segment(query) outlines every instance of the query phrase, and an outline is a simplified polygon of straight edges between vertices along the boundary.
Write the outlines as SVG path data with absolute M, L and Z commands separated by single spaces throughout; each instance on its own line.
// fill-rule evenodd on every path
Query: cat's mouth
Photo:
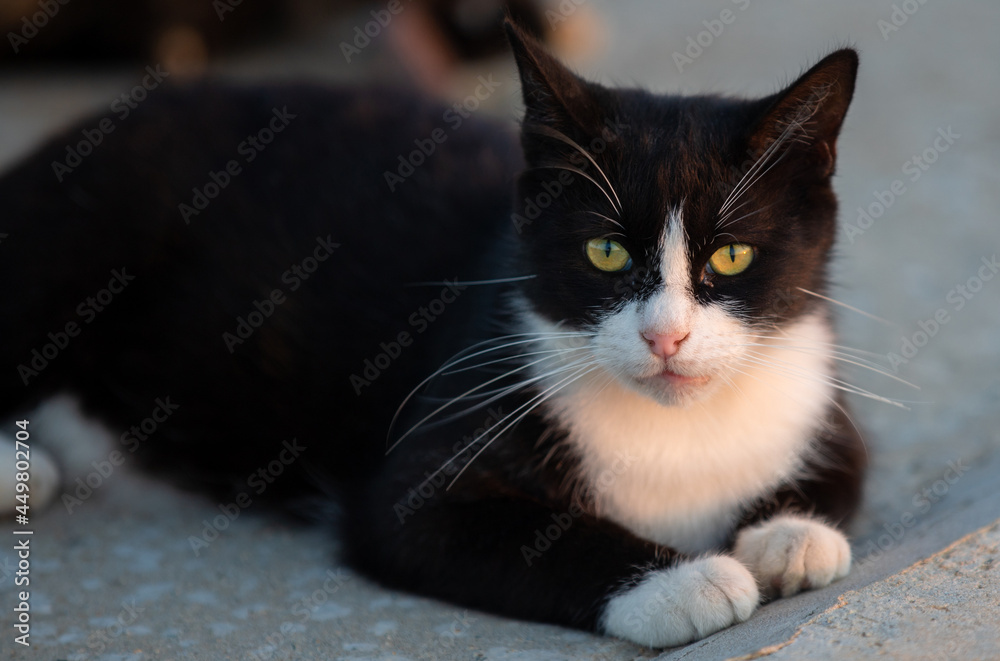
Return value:
M 650 380 L 664 382 L 675 388 L 697 387 L 706 384 L 711 378 L 707 376 L 691 376 L 675 372 L 665 367 L 662 371 L 652 377 Z
M 705 375 L 689 374 L 680 366 L 661 363 L 658 367 L 649 366 L 652 370 L 637 379 L 647 387 L 651 386 L 658 390 L 663 390 L 665 385 L 668 390 L 677 391 L 696 389 L 709 383 L 712 377 Z

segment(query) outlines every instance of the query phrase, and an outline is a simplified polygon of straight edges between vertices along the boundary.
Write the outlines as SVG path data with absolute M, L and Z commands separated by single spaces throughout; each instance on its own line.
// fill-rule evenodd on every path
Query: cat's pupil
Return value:
M 612 250 L 612 243 L 610 240 L 606 240 L 605 249 L 604 247 L 605 255 L 605 256 L 609 258 Z
M 735 263 L 736 252 L 735 248 L 735 244 L 730 244 L 729 248 L 729 252 L 730 256 L 732 262 Z

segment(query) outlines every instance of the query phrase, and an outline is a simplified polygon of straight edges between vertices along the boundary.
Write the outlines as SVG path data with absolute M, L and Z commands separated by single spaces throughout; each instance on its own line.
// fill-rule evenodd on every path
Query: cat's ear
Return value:
M 519 72 L 525 109 L 524 124 L 538 124 L 562 130 L 575 126 L 585 128 L 595 121 L 596 105 L 592 96 L 591 86 L 573 73 L 548 52 L 537 40 L 511 20 L 509 16 L 505 22 L 505 28 Z
M 751 151 L 761 155 L 778 141 L 783 143 L 775 148 L 788 148 L 807 158 L 821 177 L 829 176 L 833 171 L 836 158 L 836 141 L 853 95 L 858 65 L 858 54 L 852 49 L 841 49 L 827 56 L 782 91 L 764 100 L 765 109 L 751 136 L 750 143 Z

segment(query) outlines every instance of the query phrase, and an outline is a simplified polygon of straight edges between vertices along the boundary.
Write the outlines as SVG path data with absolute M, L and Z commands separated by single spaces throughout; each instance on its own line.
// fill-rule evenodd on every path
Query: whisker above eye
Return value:
M 768 148 L 762 154 L 746 173 L 742 176 L 719 209 L 718 213 L 721 217 L 753 184 L 759 181 L 759 177 L 755 178 L 757 173 L 766 166 L 769 160 L 786 140 L 795 124 L 789 124 Z M 752 183 L 748 182 L 752 179 Z
M 726 216 L 720 219 L 719 229 L 724 229 L 734 224 L 739 221 L 764 211 L 774 206 L 774 204 L 768 204 L 753 211 L 728 222 L 725 222 L 728 217 L 734 213 L 736 209 L 731 210 Z
M 583 210 L 575 213 L 584 213 L 594 215 L 607 221 L 617 226 L 623 230 L 625 229 L 623 225 L 617 221 L 611 218 L 599 213 L 593 211 L 587 210 Z
M 580 169 L 568 166 L 557 164 L 551 164 L 549 165 L 539 165 L 529 169 L 531 170 L 548 169 L 560 169 L 575 173 L 583 177 L 595 185 L 604 195 L 608 200 L 614 211 L 620 215 L 620 211 L 607 191 L 595 180 Z
M 609 179 L 590 154 L 577 143 L 563 133 L 550 127 L 538 125 L 531 128 L 532 132 L 554 138 L 572 147 L 588 159 L 602 177 L 613 195 L 618 204 L 616 210 L 620 217 L 622 211 L 622 207 L 620 199 Z

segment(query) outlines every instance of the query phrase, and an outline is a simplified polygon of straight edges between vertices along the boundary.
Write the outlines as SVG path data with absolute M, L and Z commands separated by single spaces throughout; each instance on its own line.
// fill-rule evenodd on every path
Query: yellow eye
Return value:
M 732 276 L 740 274 L 748 268 L 755 258 L 755 251 L 752 246 L 740 243 L 732 243 L 721 248 L 712 255 L 707 265 L 709 272 L 725 276 Z
M 586 245 L 586 253 L 588 258 L 595 267 L 606 272 L 615 272 L 627 270 L 632 266 L 632 260 L 626 249 L 618 242 L 606 238 L 590 239 Z

